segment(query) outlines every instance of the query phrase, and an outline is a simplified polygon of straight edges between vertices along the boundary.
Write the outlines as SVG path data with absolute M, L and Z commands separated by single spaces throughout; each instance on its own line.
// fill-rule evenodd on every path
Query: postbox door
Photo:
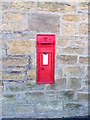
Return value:
M 40 60 L 39 58 L 40 62 L 39 60 L 39 73 L 38 77 L 39 81 L 36 82 L 43 83 L 53 83 L 53 70 L 52 72 L 53 68 L 52 70 L 53 64 L 52 66 L 53 60 L 52 58 L 53 56 L 52 52 L 40 52 L 39 55 Z
M 46 53 L 42 52 L 44 53 L 40 53 L 40 61 L 41 59 L 40 64 L 40 74 L 39 81 L 43 81 L 41 80 L 45 81 L 45 83 L 53 81 L 52 80 L 52 74 L 51 70 L 52 72 L 52 67 L 51 62 L 52 64 L 52 60 L 51 57 L 52 59 L 52 54 L 50 53 Z

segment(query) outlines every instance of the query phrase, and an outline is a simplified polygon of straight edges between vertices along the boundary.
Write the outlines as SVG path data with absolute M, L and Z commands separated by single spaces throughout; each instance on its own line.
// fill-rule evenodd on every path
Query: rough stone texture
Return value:
M 13 31 L 21 31 L 26 30 L 25 23 L 23 22 L 18 22 L 20 23 L 16 22 L 2 22 L 2 24 L 0 24 L 0 28 L 1 30 L 10 31 L 8 30 Z
M 77 93 L 77 98 L 80 102 L 81 99 L 81 101 L 86 100 L 88 100 L 88 94 L 86 93 L 79 93 L 81 92 Z
M 14 66 L 24 66 L 28 65 L 28 57 L 15 57 L 11 58 L 3 58 L 2 61 L 2 66 L 7 66 L 5 67 Z
M 81 10 L 88 10 L 88 4 L 86 3 L 81 3 L 78 5 L 78 9 Z
M 65 67 L 64 70 L 64 74 L 68 76 L 71 76 L 74 77 L 72 76 L 77 77 L 83 77 L 84 75 L 84 67 L 74 66 L 75 67 L 71 66 L 73 67 Z
M 34 31 L 41 32 L 39 31 L 46 32 L 55 32 L 55 33 L 59 32 L 60 25 L 60 21 L 59 18 L 61 18 L 57 15 L 51 15 L 40 13 L 36 13 L 32 14 L 29 14 L 29 24 L 28 22 L 29 26 L 29 30 Z
M 81 34 L 88 34 L 88 24 L 82 23 L 79 25 L 79 29 L 78 33 Z
M 68 83 L 67 88 L 72 89 L 79 89 L 81 86 L 81 79 L 74 78 L 70 78 L 68 81 Z
M 88 57 L 80 57 L 79 60 L 80 63 L 84 64 L 88 64 Z
M 64 13 L 69 12 L 75 12 L 75 6 L 70 4 L 65 4 L 61 3 L 63 4 L 51 2 L 38 2 L 37 7 L 39 11 L 43 11 L 56 12 Z
M 22 41 L 18 39 L 11 41 L 7 41 L 7 53 L 10 54 L 14 54 L 18 55 L 25 54 L 34 54 L 35 52 L 35 42 L 34 41 L 26 40 Z
M 36 75 L 35 73 L 35 69 L 31 70 L 28 70 L 27 73 L 27 77 L 28 79 L 33 78 L 35 79 Z
M 44 0 L 48 2 L 46 2 L 39 0 L 35 0 L 22 2 L 22 0 L 17 1 L 11 0 L 4 2 L 0 3 L 0 56 L 0 94 L 0 103 L 2 99 L 2 110 L 0 109 L 4 119 L 4 117 L 9 118 L 9 117 L 16 118 L 56 118 L 82 116 L 88 116 L 88 85 L 90 85 L 90 80 L 88 80 L 89 75 L 88 66 L 88 35 L 88 4 L 87 0 L 82 0 L 86 2 L 82 2 L 81 0 L 69 0 L 71 1 L 65 0 L 66 1 L 60 0 L 60 2 L 55 0 L 51 2 Z M 37 79 L 36 72 L 37 72 L 36 65 L 36 33 L 55 33 L 56 37 L 55 56 L 55 79 L 54 84 L 43 84 L 37 85 L 36 80 Z
M 26 10 L 24 9 L 30 10 L 34 10 L 35 8 L 35 3 L 33 2 L 11 2 L 11 9 Z
M 65 15 L 64 15 L 62 19 L 66 21 L 71 21 L 76 22 L 84 20 L 84 16 L 80 14 L 81 15 L 77 14 L 67 14 Z
M 73 64 L 77 63 L 77 56 L 64 55 L 61 55 L 57 57 L 57 62 L 58 60 L 57 64 Z
M 63 47 L 67 46 L 69 44 L 69 40 L 68 37 L 63 36 L 59 36 L 56 42 L 56 46 Z
M 63 23 L 62 26 L 62 34 L 70 35 L 74 35 L 76 32 L 76 28 L 75 24 L 67 23 Z
M 85 43 L 83 41 L 79 40 L 72 40 L 74 41 L 70 41 L 70 46 L 73 47 L 80 47 L 84 48 L 85 47 Z
M 25 75 L 21 73 L 4 73 L 6 74 L 2 73 L 2 80 L 24 80 L 24 77 Z
M 7 12 L 3 14 L 3 19 L 6 20 L 15 20 L 13 21 L 20 20 L 24 20 L 24 14 L 22 13 L 11 12 Z
M 84 49 L 82 48 L 77 48 L 67 47 L 62 49 L 65 54 L 83 54 L 84 53 Z

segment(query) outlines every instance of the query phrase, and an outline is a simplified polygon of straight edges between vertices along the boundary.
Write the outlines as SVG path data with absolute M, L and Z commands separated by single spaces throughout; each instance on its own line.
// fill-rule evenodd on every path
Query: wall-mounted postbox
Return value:
M 55 59 L 55 34 L 37 34 L 36 39 L 37 55 L 37 84 L 53 84 L 54 82 L 54 75 Z

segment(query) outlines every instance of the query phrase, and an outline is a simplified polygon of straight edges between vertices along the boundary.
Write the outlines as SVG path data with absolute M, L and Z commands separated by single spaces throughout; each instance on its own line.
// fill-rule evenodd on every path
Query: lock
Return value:
M 37 34 L 36 39 L 36 49 L 37 47 L 36 51 L 37 55 L 37 60 L 36 58 L 37 62 L 37 84 L 53 84 L 54 82 L 54 71 L 55 67 L 54 69 L 55 65 L 55 34 Z
M 44 70 L 44 68 L 41 69 Z

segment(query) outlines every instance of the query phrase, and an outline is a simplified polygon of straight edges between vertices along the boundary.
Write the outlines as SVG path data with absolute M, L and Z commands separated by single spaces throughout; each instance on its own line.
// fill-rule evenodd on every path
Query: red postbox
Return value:
M 36 39 L 37 55 L 37 84 L 53 84 L 54 82 L 54 75 L 55 59 L 55 34 L 37 34 Z

